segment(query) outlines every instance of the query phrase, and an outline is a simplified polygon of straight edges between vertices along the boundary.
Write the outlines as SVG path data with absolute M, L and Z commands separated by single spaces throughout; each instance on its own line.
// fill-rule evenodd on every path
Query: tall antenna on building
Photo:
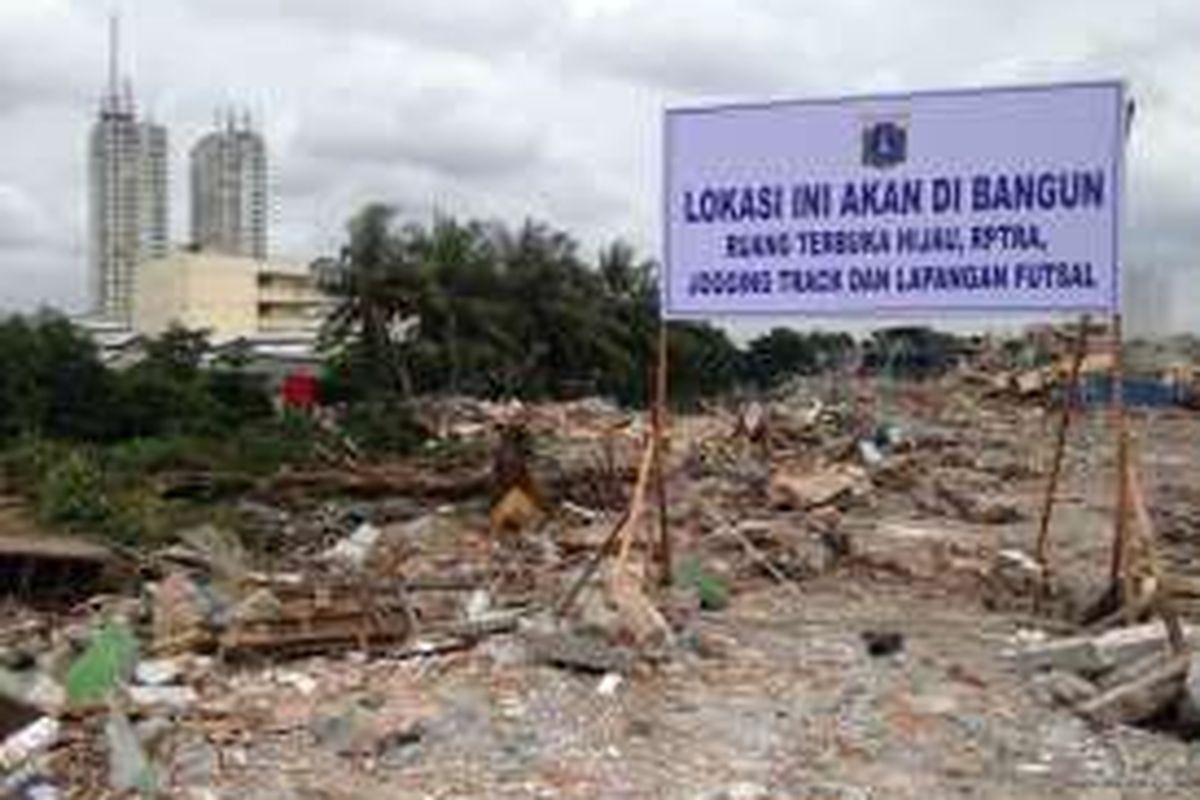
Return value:
M 109 16 L 108 45 L 108 75 L 106 91 L 102 106 L 104 111 L 112 113 L 120 112 L 119 59 L 120 35 L 120 27 L 119 16 L 115 13 Z
M 120 19 L 118 15 L 112 14 L 109 21 L 109 52 L 108 85 L 110 94 L 114 96 L 118 93 L 119 74 Z

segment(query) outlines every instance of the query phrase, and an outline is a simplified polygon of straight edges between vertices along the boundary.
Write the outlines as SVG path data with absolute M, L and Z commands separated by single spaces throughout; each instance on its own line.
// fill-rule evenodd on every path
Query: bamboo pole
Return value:
M 666 320 L 660 319 L 658 335 L 656 383 L 653 418 L 655 490 L 658 504 L 659 536 L 658 558 L 660 566 L 660 582 L 662 586 L 669 586 L 673 576 L 673 558 L 671 537 L 669 527 L 665 472 L 668 440 L 667 433 L 668 360 L 668 328 Z
M 1113 314 L 1112 325 L 1112 350 L 1113 358 L 1111 396 L 1112 424 L 1116 438 L 1116 503 L 1114 523 L 1114 538 L 1111 556 L 1110 577 L 1122 605 L 1132 598 L 1126 597 L 1121 579 L 1126 563 L 1126 552 L 1128 545 L 1129 489 L 1129 441 L 1127 417 L 1125 411 L 1121 313 Z
M 1066 391 L 1063 397 L 1050 474 L 1042 506 L 1036 543 L 1036 559 L 1042 570 L 1034 605 L 1040 607 L 1049 588 L 1051 577 L 1051 569 L 1048 557 L 1049 528 L 1055 499 L 1058 489 L 1071 413 L 1077 396 L 1081 366 L 1087 350 L 1087 333 L 1091 318 L 1085 314 L 1080 321 L 1080 329 L 1076 339 Z
M 1127 480 L 1130 505 L 1148 571 L 1153 579 L 1153 605 L 1163 620 L 1172 649 L 1178 654 L 1187 651 L 1187 644 L 1180 621 L 1173 602 L 1170 582 L 1163 570 L 1158 556 L 1156 536 L 1146 502 L 1145 495 L 1138 473 L 1134 465 L 1140 461 L 1132 458 L 1129 468 Z M 1126 564 L 1126 574 L 1132 573 L 1131 564 Z

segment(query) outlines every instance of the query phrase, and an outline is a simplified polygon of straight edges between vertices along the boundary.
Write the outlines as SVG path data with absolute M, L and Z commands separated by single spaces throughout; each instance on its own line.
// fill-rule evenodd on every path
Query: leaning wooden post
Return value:
M 1111 397 L 1112 423 L 1116 438 L 1116 504 L 1114 524 L 1114 539 L 1111 557 L 1110 578 L 1122 605 L 1129 600 L 1122 588 L 1121 576 L 1124 570 L 1128 543 L 1129 491 L 1129 442 L 1127 417 L 1125 413 L 1121 315 L 1117 313 L 1112 318 L 1112 352 L 1113 356 Z
M 659 524 L 659 545 L 660 581 L 662 586 L 669 586 L 673 576 L 673 554 L 669 527 L 665 472 L 668 439 L 667 435 L 668 357 L 668 326 L 666 320 L 660 318 L 657 349 L 656 387 L 652 417 L 652 430 L 654 453 L 655 492 L 657 496 Z
M 1141 554 L 1146 561 L 1145 568 L 1153 582 L 1153 594 L 1152 605 L 1163 620 L 1172 649 L 1177 653 L 1185 652 L 1189 647 L 1171 595 L 1172 589 L 1171 583 L 1160 562 L 1157 546 L 1157 539 L 1146 502 L 1144 490 L 1136 466 L 1141 462 L 1131 439 L 1130 448 L 1134 456 L 1130 459 L 1126 482 L 1128 487 L 1129 504 L 1132 518 L 1140 540 Z M 1132 582 L 1132 564 L 1126 562 L 1125 569 L 1127 591 L 1137 591 L 1140 587 Z
M 1119 302 L 1113 313 L 1111 330 L 1113 363 L 1112 370 L 1112 423 L 1116 437 L 1116 472 L 1117 489 L 1113 545 L 1111 557 L 1110 572 L 1111 586 L 1118 599 L 1118 607 L 1123 606 L 1130 598 L 1124 596 L 1120 581 L 1126 555 L 1130 501 L 1130 492 L 1128 468 L 1129 458 L 1129 441 L 1124 399 L 1123 343 L 1121 310 Z M 1125 143 L 1130 139 L 1136 107 L 1131 98 L 1125 105 L 1123 138 Z
M 1087 348 L 1087 332 L 1090 325 L 1090 316 L 1084 315 L 1080 322 L 1080 328 L 1076 340 L 1068 379 L 1060 413 L 1051 470 L 1042 506 L 1035 552 L 1037 561 L 1041 569 L 1041 575 L 1035 599 L 1035 606 L 1039 608 L 1049 588 L 1051 576 L 1048 554 L 1048 543 L 1050 522 L 1061 473 L 1067 434 L 1073 408 L 1078 392 L 1080 372 Z

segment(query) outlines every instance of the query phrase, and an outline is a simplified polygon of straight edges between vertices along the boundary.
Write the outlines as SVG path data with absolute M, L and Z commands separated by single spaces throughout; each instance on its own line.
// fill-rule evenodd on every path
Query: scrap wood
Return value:
M 1076 709 L 1080 715 L 1099 725 L 1140 722 L 1153 717 L 1163 710 L 1178 697 L 1186 677 L 1190 658 L 1185 654 L 1177 654 L 1162 661 L 1153 669 L 1126 683 L 1116 686 L 1081 704 Z
M 714 533 L 733 537 L 740 543 L 749 557 L 764 568 L 778 584 L 787 586 L 790 591 L 798 597 L 803 597 L 803 593 L 798 584 L 787 576 L 783 572 L 770 557 L 755 545 L 745 533 L 738 529 L 736 525 L 725 522 Z
M 618 541 L 624 542 L 623 538 L 639 502 L 636 486 L 634 500 L 626 509 L 604 541 L 594 554 L 576 580 L 555 606 L 555 613 L 559 616 L 565 616 L 574 604 L 583 588 Z M 643 494 L 650 464 L 653 457 L 654 438 L 648 436 L 643 452 L 639 469 L 637 485 L 641 487 Z
M 1130 508 L 1133 512 L 1145 564 L 1153 580 L 1153 594 L 1151 602 L 1163 620 L 1173 650 L 1179 654 L 1187 649 L 1186 641 L 1180 621 L 1171 601 L 1169 582 L 1164 580 L 1162 568 L 1158 556 L 1153 525 L 1146 505 L 1144 493 L 1139 477 L 1132 464 L 1126 464 Z M 1125 565 L 1128 570 L 1132 566 L 1127 559 Z
M 632 548 L 642 518 L 650 475 L 657 460 L 656 454 L 662 443 L 660 438 L 652 435 L 644 453 L 629 512 L 617 534 L 620 545 L 615 560 L 610 566 L 606 581 L 606 590 L 626 629 L 638 644 L 662 641 L 669 633 L 669 627 L 665 619 L 643 590 L 644 576 L 629 560 Z
M 258 494 L 274 495 L 290 493 L 324 493 L 366 497 L 402 495 L 458 500 L 487 494 L 492 485 L 491 471 L 486 468 L 459 474 L 447 474 L 444 470 L 403 464 L 393 464 L 380 467 L 363 467 L 353 470 L 334 470 L 284 471 L 260 484 Z

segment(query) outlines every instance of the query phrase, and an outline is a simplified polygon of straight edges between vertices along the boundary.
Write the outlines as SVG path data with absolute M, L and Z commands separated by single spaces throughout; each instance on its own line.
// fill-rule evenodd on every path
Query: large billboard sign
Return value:
M 664 127 L 664 309 L 667 317 L 965 311 L 1106 311 L 1119 307 L 1118 249 L 1124 130 L 1123 84 L 1104 82 L 668 110 Z

